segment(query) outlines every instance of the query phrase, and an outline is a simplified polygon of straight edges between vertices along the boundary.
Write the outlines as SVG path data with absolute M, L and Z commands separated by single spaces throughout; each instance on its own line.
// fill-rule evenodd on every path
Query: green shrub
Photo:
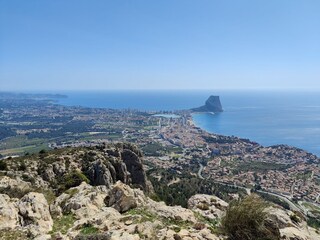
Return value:
M 221 231 L 228 236 L 229 240 L 276 240 L 280 239 L 279 229 L 270 228 L 268 223 L 266 221 L 268 215 L 265 209 L 269 205 L 258 196 L 253 194 L 244 198 L 244 199 L 232 201 L 227 209 L 226 214 L 222 219 L 221 226 Z
M 75 240 L 110 240 L 111 238 L 109 233 L 95 233 L 97 234 L 93 234 L 83 235 L 81 234 L 75 237 Z
M 39 151 L 39 154 L 45 154 L 47 152 L 45 151 L 47 150 L 43 149 Z
M 27 167 L 24 161 L 23 160 L 19 166 L 18 165 L 18 170 L 20 171 L 24 171 L 28 168 Z
M 24 173 L 22 176 L 22 179 L 27 182 L 30 182 L 31 184 L 35 184 L 36 179 L 28 174 Z
M 307 221 L 307 224 L 312 227 L 316 229 L 320 229 L 320 220 L 316 218 L 309 217 Z
M 86 225 L 85 223 L 80 232 L 83 235 L 88 235 L 98 233 L 99 231 L 96 227 L 92 226 L 92 224 L 87 223 Z
M 66 215 L 64 215 L 58 218 L 54 219 L 52 231 L 49 233 L 53 235 L 57 232 L 61 232 L 62 234 L 66 234 L 68 230 L 72 227 L 75 221 L 75 219 L 74 215 L 70 214 Z
M 291 220 L 296 223 L 300 223 L 301 221 L 299 217 L 295 214 L 291 214 L 290 217 Z
M 15 187 L 7 186 L 9 187 L 6 187 L 0 188 L 0 194 L 7 194 L 9 197 L 14 198 L 19 198 L 19 199 L 31 191 L 32 191 L 32 190 L 28 188 L 24 189 L 22 189 Z
M 3 240 L 13 240 L 11 239 L 20 240 L 24 240 L 31 239 L 31 237 L 27 235 L 29 234 L 20 230 L 7 229 L 5 230 L 0 231 L 0 239 Z
M 5 161 L 1 160 L 0 161 L 0 170 L 5 171 L 7 170 L 7 163 Z
M 89 183 L 89 180 L 82 172 L 78 171 L 74 171 L 65 175 L 60 179 L 58 183 L 59 187 L 59 192 L 62 192 L 70 188 L 78 186 L 83 182 Z

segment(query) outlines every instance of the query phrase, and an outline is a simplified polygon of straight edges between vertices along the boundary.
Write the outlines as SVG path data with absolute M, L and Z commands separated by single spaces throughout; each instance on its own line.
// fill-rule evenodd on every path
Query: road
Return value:
M 203 165 L 199 163 L 199 167 L 200 167 L 198 171 L 198 174 L 197 174 L 200 179 L 205 179 L 201 174 L 203 170 L 204 166 Z
M 301 208 L 296 205 L 292 202 L 286 197 L 279 194 L 274 193 L 270 192 L 263 191 L 261 190 L 257 190 L 257 192 L 268 194 L 279 198 L 289 204 L 291 210 L 292 210 L 296 211 L 301 212 L 306 215 L 305 210 Z
M 307 214 L 306 209 L 304 209 L 299 206 L 299 207 L 292 202 L 286 197 L 279 194 L 265 191 L 259 190 L 256 191 L 258 192 L 271 195 L 279 198 L 289 204 L 289 205 L 291 209 L 292 210 L 300 212 L 306 216 L 307 216 Z M 220 181 L 216 181 L 212 179 L 211 180 L 215 183 L 216 183 L 227 186 L 234 187 L 245 190 L 249 196 L 251 194 L 251 190 L 252 189 L 248 188 L 234 184 L 225 183 Z M 201 174 L 203 169 L 204 168 L 202 164 L 199 164 L 198 178 L 205 179 Z M 320 195 L 320 193 L 319 195 L 318 198 Z

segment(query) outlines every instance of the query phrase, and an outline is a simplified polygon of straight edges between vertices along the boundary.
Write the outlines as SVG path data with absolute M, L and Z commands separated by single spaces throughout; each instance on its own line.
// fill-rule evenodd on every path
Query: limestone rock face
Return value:
M 223 112 L 223 111 L 219 96 L 210 96 L 206 101 L 204 106 L 203 106 L 196 108 L 191 109 L 192 111 L 199 112 L 212 112 L 216 113 L 219 112 Z
M 267 220 L 271 225 L 274 229 L 278 229 L 281 239 L 292 240 L 315 240 L 320 238 L 318 234 L 312 235 L 313 229 L 307 226 L 306 222 L 302 219 L 301 218 L 299 222 L 295 222 L 291 220 L 290 216 L 294 214 L 292 211 L 281 209 L 283 208 L 270 207 L 265 210 L 267 211 L 269 216 Z
M 38 174 L 37 179 L 41 179 L 44 183 L 38 184 L 41 186 L 50 185 L 52 186 L 61 184 L 61 180 L 65 176 L 75 171 L 84 173 L 92 185 L 96 186 L 103 185 L 108 187 L 120 180 L 124 183 L 141 189 L 146 192 L 152 192 L 153 190 L 152 186 L 145 173 L 142 162 L 143 156 L 140 150 L 135 145 L 128 143 L 116 143 L 118 144 L 101 145 L 74 152 L 66 152 L 60 155 L 50 155 L 39 160 L 28 164 L 33 164 Z
M 104 205 L 104 200 L 107 195 L 107 190 L 106 186 L 99 186 L 95 187 L 88 184 L 84 182 L 79 186 L 74 188 L 69 189 L 70 194 L 68 194 L 62 198 L 63 200 L 59 199 L 53 204 L 59 204 L 60 201 L 60 205 L 64 212 L 72 212 L 79 218 L 87 218 L 95 215 L 99 213 Z M 61 206 L 63 202 L 65 203 Z
M 30 188 L 31 184 L 28 182 L 23 181 L 19 179 L 14 179 L 7 176 L 4 176 L 0 178 L 0 188 L 8 188 L 17 189 L 21 190 Z
M 149 200 L 146 206 L 152 212 L 164 218 L 168 219 L 172 219 L 182 221 L 189 221 L 193 223 L 196 223 L 196 219 L 192 210 L 187 209 L 180 206 L 168 206 L 163 202 L 156 202 L 150 199 Z
M 19 218 L 18 217 L 18 211 L 15 205 L 15 204 L 14 200 L 11 200 L 9 196 L 4 194 L 0 194 L 0 230 L 11 229 L 13 229 L 17 227 Z
M 54 180 L 55 178 L 55 174 L 53 170 L 53 166 L 51 165 L 47 166 L 44 170 L 44 171 L 41 172 L 41 175 L 43 179 L 44 180 L 49 182 Z
M 144 170 L 143 167 L 141 159 L 138 155 L 138 154 L 128 149 L 124 149 L 121 155 L 126 167 L 130 173 L 133 185 L 145 190 L 150 191 L 150 186 L 148 183 L 148 181 Z
M 188 200 L 188 208 L 193 210 L 199 213 L 203 216 L 207 218 L 212 219 L 221 218 L 223 215 L 228 205 L 228 203 L 215 196 L 202 194 L 197 194 L 193 196 Z
M 53 223 L 49 210 L 49 206 L 43 194 L 39 193 L 31 192 L 24 196 L 18 201 L 17 205 L 20 217 L 21 215 L 20 224 L 24 227 L 26 227 L 32 231 L 35 235 L 39 235 L 36 233 L 47 233 L 52 229 Z
M 290 218 L 290 213 L 292 214 L 294 213 L 290 212 L 284 210 L 280 208 L 279 208 L 270 207 L 266 209 L 266 213 L 267 211 L 269 215 L 269 221 L 276 223 L 276 226 L 281 229 L 283 228 L 290 227 L 298 227 L 298 225 L 297 223 L 293 223 L 291 219 Z
M 93 185 L 104 185 L 108 187 L 110 187 L 114 180 L 115 177 L 115 175 L 113 179 L 112 173 L 114 172 L 114 169 L 110 171 L 111 167 L 111 165 L 109 169 L 108 166 L 109 165 L 102 160 L 97 160 L 89 164 L 87 171 L 86 169 L 86 174 Z
M 288 228 L 280 229 L 281 239 L 288 240 L 315 240 L 319 238 L 313 238 L 308 232 L 308 231 L 302 229 L 298 229 L 293 227 L 286 227 Z
M 135 208 L 139 206 L 143 203 L 145 202 L 145 197 L 142 191 L 138 189 L 132 189 L 127 185 L 123 184 L 122 182 L 118 181 L 109 191 L 107 196 L 104 201 L 105 201 L 105 203 L 108 207 L 112 207 L 119 211 L 120 212 L 125 212 L 133 208 Z
M 70 195 L 65 193 L 62 193 L 61 195 L 56 198 L 54 202 L 50 205 L 50 212 L 52 216 L 58 217 L 62 216 L 63 212 L 63 209 L 62 209 L 64 205 L 63 203 L 65 203 L 70 197 Z

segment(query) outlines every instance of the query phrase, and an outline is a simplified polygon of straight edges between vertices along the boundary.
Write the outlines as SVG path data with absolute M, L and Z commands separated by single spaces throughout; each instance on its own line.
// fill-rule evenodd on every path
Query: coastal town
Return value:
M 180 154 L 176 156 L 179 160 L 168 161 L 168 165 L 164 165 L 161 161 L 161 167 L 174 168 L 178 168 L 180 161 L 184 164 L 200 163 L 204 165 L 202 175 L 221 182 L 251 188 L 257 188 L 287 196 L 291 199 L 314 201 L 319 201 L 320 186 L 319 185 L 320 175 L 319 160 L 316 156 L 299 149 L 283 145 L 268 147 L 264 147 L 249 140 L 223 136 L 208 133 L 195 126 L 190 115 L 186 115 L 179 118 L 172 119 L 167 120 L 167 125 L 162 127 L 160 131 L 161 143 L 165 140 L 167 145 L 173 144 L 183 149 Z M 152 157 L 147 159 L 152 161 Z M 159 162 L 155 159 L 155 163 Z

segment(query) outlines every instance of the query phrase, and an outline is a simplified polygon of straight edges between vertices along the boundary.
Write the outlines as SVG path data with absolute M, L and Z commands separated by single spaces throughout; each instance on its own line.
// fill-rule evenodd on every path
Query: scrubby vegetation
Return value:
M 158 169 L 159 170 L 151 170 L 147 172 L 148 176 L 151 181 L 155 191 L 156 196 L 150 196 L 155 200 L 160 200 L 164 202 L 169 205 L 180 205 L 187 208 L 187 202 L 190 197 L 198 193 L 202 194 L 206 194 L 215 195 L 220 198 L 226 201 L 232 200 L 228 193 L 238 193 L 242 196 L 246 195 L 245 191 L 237 188 L 219 184 L 215 183 L 212 181 L 204 179 L 199 179 L 198 177 L 192 176 L 188 174 L 177 175 L 177 173 Z M 172 184 L 168 184 L 178 176 L 180 180 Z
M 30 188 L 20 189 L 20 188 L 8 186 L 9 187 L 1 187 L 0 190 L 0 194 L 5 194 L 12 198 L 21 198 L 26 194 L 31 191 Z
M 184 221 L 180 219 L 176 219 L 170 218 L 161 217 L 145 208 L 136 208 L 129 210 L 126 214 L 126 215 L 137 216 L 137 218 L 132 222 L 137 223 L 141 223 L 146 222 L 148 221 L 153 222 L 157 220 L 161 221 L 162 224 L 167 227 L 172 227 L 175 232 L 179 232 L 181 229 L 191 227 L 192 223 L 188 221 Z
M 4 231 L 0 231 L 0 239 L 5 239 L 12 240 L 10 239 L 19 240 L 25 240 L 32 239 L 26 232 L 18 230 L 8 230 L 10 229 Z
M 307 224 L 312 227 L 316 229 L 320 230 L 320 219 L 316 218 L 309 217 L 307 221 Z
M 68 189 L 74 187 L 78 186 L 83 182 L 89 183 L 89 179 L 82 173 L 78 171 L 73 171 L 68 174 L 64 175 L 58 182 L 59 188 L 59 192 L 63 192 Z
M 5 161 L 1 160 L 0 161 L 0 170 L 4 171 L 7 170 L 7 163 Z
M 70 214 L 66 215 L 64 215 L 60 217 L 55 219 L 54 222 L 52 231 L 50 233 L 53 235 L 58 232 L 61 232 L 62 234 L 66 234 L 69 228 L 70 229 L 72 227 L 74 222 L 75 222 L 75 218 L 74 215 Z
M 83 235 L 88 235 L 95 234 L 99 232 L 99 230 L 91 224 L 87 223 L 89 224 L 85 224 L 82 228 L 80 232 Z
M 280 239 L 278 230 L 268 226 L 267 220 L 267 213 L 265 210 L 268 204 L 258 196 L 254 194 L 248 196 L 241 200 L 232 201 L 227 209 L 226 214 L 222 219 L 221 224 L 221 229 L 223 233 L 227 235 L 230 240 L 276 240 Z

